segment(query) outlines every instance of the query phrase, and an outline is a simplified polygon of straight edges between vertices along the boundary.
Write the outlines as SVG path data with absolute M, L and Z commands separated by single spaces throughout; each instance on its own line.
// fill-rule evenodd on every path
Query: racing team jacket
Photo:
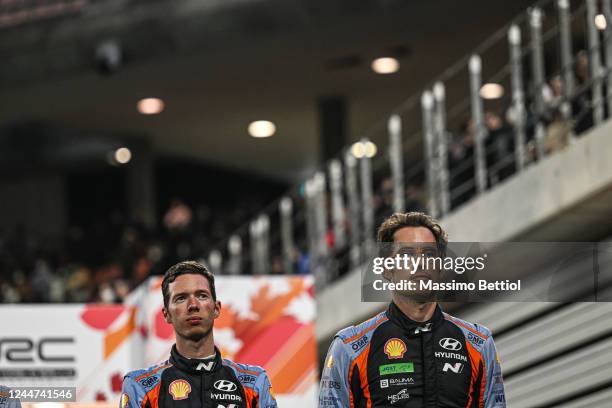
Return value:
M 146 369 L 129 372 L 124 378 L 120 404 L 120 408 L 166 408 L 170 407 L 183 408 L 276 408 L 277 404 L 273 396 L 269 379 L 262 367 L 238 364 L 226 359 L 222 359 L 220 351 L 215 347 L 216 357 L 207 360 L 186 358 L 179 354 L 174 344 L 169 360 L 163 363 Z
M 322 374 L 320 386 L 319 407 L 366 407 L 468 407 L 489 408 L 506 406 L 501 369 L 490 330 L 482 326 L 469 323 L 446 314 L 437 306 L 431 319 L 426 322 L 416 322 L 406 317 L 395 304 L 391 303 L 387 311 L 381 313 L 361 324 L 344 329 L 337 333 L 330 347 Z

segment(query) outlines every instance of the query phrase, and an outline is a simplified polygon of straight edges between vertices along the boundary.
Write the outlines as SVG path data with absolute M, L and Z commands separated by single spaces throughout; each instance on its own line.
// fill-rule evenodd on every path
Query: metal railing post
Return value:
M 403 213 L 405 210 L 405 191 L 404 184 L 403 161 L 402 135 L 401 120 L 400 115 L 393 115 L 388 119 L 389 147 L 389 154 L 391 173 L 393 185 L 393 207 L 395 212 Z
M 597 13 L 597 0 L 587 0 L 587 22 L 588 36 L 589 58 L 590 73 L 592 81 L 592 99 L 591 103 L 593 108 L 593 120 L 595 127 L 603 122 L 604 114 L 602 76 L 602 68 L 600 52 L 600 47 L 599 34 L 595 22 L 595 17 Z
M 293 222 L 292 218 L 293 214 L 293 203 L 290 197 L 283 197 L 279 203 L 281 238 L 283 265 L 284 272 L 287 274 L 293 274 L 293 259 L 294 253 L 293 230 Z
M 432 91 L 426 90 L 422 95 L 421 100 L 423 121 L 424 148 L 426 179 L 428 189 L 429 201 L 428 209 L 431 216 L 435 217 L 439 217 L 439 204 L 437 191 L 435 153 L 435 137 L 433 121 L 433 109 L 434 101 Z
M 534 88 L 534 94 L 536 121 L 535 137 L 537 156 L 539 160 L 544 157 L 544 147 L 545 129 L 543 121 L 545 110 L 543 95 L 543 91 L 545 84 L 545 74 L 544 59 L 542 37 L 542 23 L 543 15 L 541 9 L 536 7 L 530 10 L 529 17 L 531 36 L 531 51 L 532 73 Z
M 470 83 L 471 113 L 474 126 L 474 152 L 475 168 L 476 188 L 478 194 L 482 194 L 486 189 L 487 183 L 487 168 L 485 150 L 485 142 L 487 135 L 487 131 L 484 121 L 484 110 L 482 98 L 480 97 L 482 65 L 481 58 L 477 55 L 474 55 L 469 59 Z
M 446 215 L 450 210 L 450 178 L 448 164 L 448 136 L 446 126 L 446 97 L 444 84 L 441 82 L 435 82 L 433 89 L 433 94 L 435 103 L 434 108 L 434 121 L 435 147 L 437 162 L 439 197 L 440 216 Z
M 574 92 L 575 86 L 573 68 L 573 57 L 571 31 L 570 18 L 569 10 L 570 6 L 569 0 L 557 0 L 560 40 L 561 76 L 562 81 L 563 95 L 563 103 L 561 107 L 561 112 L 565 120 L 571 119 L 572 115 L 572 106 L 571 101 Z

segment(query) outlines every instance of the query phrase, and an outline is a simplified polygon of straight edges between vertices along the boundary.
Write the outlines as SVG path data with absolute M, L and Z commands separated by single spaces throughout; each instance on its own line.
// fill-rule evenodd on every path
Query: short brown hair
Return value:
M 438 250 L 442 256 L 445 256 L 448 240 L 447 234 L 434 218 L 422 212 L 410 212 L 406 213 L 395 213 L 385 220 L 379 227 L 377 235 L 377 239 L 379 243 L 394 242 L 394 234 L 399 230 L 406 227 L 424 227 L 430 230 L 435 237 Z
M 214 276 L 205 266 L 198 262 L 194 261 L 184 261 L 176 264 L 171 267 L 165 272 L 162 283 L 162 292 L 164 305 L 167 309 L 169 302 L 169 285 L 179 276 L 186 274 L 196 274 L 204 276 L 208 280 L 213 300 L 216 301 L 216 293 L 214 280 Z

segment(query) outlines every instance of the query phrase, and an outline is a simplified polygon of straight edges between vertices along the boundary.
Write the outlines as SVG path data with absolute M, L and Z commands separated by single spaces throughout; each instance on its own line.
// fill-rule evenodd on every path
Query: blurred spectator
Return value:
M 572 106 L 573 114 L 576 119 L 574 130 L 575 134 L 579 135 L 593 126 L 593 115 L 591 103 L 592 95 L 591 86 L 589 86 L 590 78 L 588 54 L 585 50 L 581 50 L 577 54 L 575 58 L 574 70 L 577 81 L 576 85 L 578 88 L 585 87 L 587 88 L 577 94 L 572 101 Z
M 498 183 L 514 173 L 515 169 L 514 164 L 514 133 L 512 127 L 505 123 L 500 115 L 494 112 L 488 111 L 485 115 L 485 124 L 487 128 L 488 134 L 485 144 L 487 168 L 488 168 L 489 184 L 492 186 Z
M 192 220 L 192 211 L 188 206 L 179 199 L 174 199 L 171 203 L 170 207 L 164 217 L 164 224 L 169 232 L 173 233 L 186 231 L 190 227 Z

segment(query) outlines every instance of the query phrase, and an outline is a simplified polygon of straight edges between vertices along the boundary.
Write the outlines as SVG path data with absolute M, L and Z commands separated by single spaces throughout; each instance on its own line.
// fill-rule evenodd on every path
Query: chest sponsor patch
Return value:
M 398 378 L 380 379 L 380 386 L 381 388 L 385 388 L 401 386 L 407 386 L 416 384 L 414 378 L 410 377 L 402 377 Z
M 187 399 L 189 394 L 191 391 L 191 386 L 186 380 L 181 379 L 171 382 L 168 388 L 168 391 L 173 398 L 173 400 L 182 400 Z
M 401 339 L 395 338 L 390 338 L 385 344 L 384 348 L 384 352 L 389 359 L 399 359 L 403 357 L 407 349 L 405 343 Z
M 414 363 L 410 362 L 406 363 L 400 363 L 383 365 L 379 366 L 379 375 L 387 375 L 403 373 L 414 373 Z
M 391 404 L 394 404 L 402 400 L 409 399 L 409 394 L 407 389 L 402 389 L 404 390 L 400 390 L 397 394 L 390 395 L 387 397 Z
M 442 370 L 444 372 L 452 372 L 456 374 L 460 374 L 463 370 L 464 366 L 463 363 L 456 363 L 452 364 L 448 363 L 445 363 Z
M 213 393 L 215 392 L 211 393 L 211 399 L 215 400 L 228 401 L 238 401 L 238 402 L 242 401 L 242 397 L 238 395 L 232 394 Z
M 459 353 L 447 352 L 436 352 L 434 353 L 436 358 L 447 359 L 451 359 L 460 360 L 465 362 L 469 361 L 468 360 L 466 356 Z

